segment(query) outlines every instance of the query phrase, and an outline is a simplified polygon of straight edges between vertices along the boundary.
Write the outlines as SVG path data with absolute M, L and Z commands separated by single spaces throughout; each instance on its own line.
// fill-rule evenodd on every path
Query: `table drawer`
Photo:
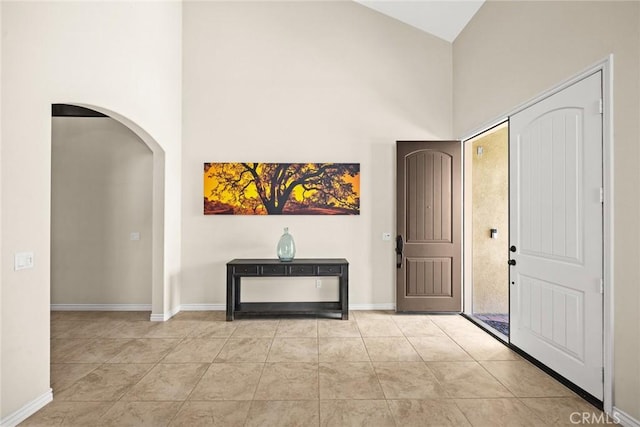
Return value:
M 251 275 L 258 275 L 258 266 L 256 265 L 237 265 L 233 267 L 233 270 L 235 274 Z
M 286 267 L 287 266 L 281 265 L 264 265 L 262 266 L 261 267 L 261 274 L 265 276 L 273 275 L 278 276 L 280 276 L 285 275 Z
M 318 266 L 318 275 L 336 275 L 341 273 L 341 266 L 339 265 L 320 265 L 322 266 Z
M 315 270 L 313 265 L 291 265 L 293 266 L 289 266 L 289 274 L 293 276 L 314 276 L 315 274 Z

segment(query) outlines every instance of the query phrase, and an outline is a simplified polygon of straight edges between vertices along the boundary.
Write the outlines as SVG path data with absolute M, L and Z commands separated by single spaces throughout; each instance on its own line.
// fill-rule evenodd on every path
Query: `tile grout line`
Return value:
M 250 400 L 249 408 L 243 422 L 243 426 L 247 424 L 250 414 L 254 404 L 255 400 L 255 396 L 263 376 L 267 361 L 272 348 L 273 342 L 277 333 L 277 329 L 280 323 L 280 320 L 278 320 L 274 331 L 274 335 L 271 337 L 271 341 L 269 345 L 269 348 L 265 356 L 265 360 L 261 363 L 262 365 L 260 375 L 256 383 L 255 389 L 253 391 L 252 396 Z
M 203 373 L 185 399 L 181 402 L 179 406 L 173 415 L 168 421 L 167 426 L 171 424 L 176 418 L 184 406 L 199 383 L 208 370 L 208 367 Z M 159 363 L 161 363 L 168 355 L 172 353 L 172 350 L 174 350 L 187 339 L 188 335 L 187 335 L 172 349 L 170 350 L 161 358 Z
M 515 394 L 499 380 L 489 372 L 486 369 L 480 362 L 480 361 L 473 357 L 468 351 L 458 344 L 458 342 L 439 325 L 435 322 L 433 322 L 445 335 L 453 341 L 474 361 L 479 365 L 492 377 L 515 397 Z M 473 424 L 467 415 L 457 403 L 458 398 L 451 398 L 452 402 L 458 410 L 464 417 L 471 426 L 473 426 Z
M 320 342 L 319 329 L 319 325 L 316 318 L 316 338 L 317 346 L 316 381 L 317 386 L 318 406 L 318 425 L 321 425 L 322 420 L 321 403 L 320 377 Z
M 145 375 L 136 383 L 130 386 L 128 389 L 121 397 L 118 401 L 122 401 L 122 398 L 127 394 L 159 365 L 162 364 L 163 360 L 184 341 L 191 336 L 192 333 L 195 333 L 195 330 L 193 330 L 181 337 L 179 342 L 166 352 Z M 169 423 L 176 418 L 178 414 L 185 404 L 189 399 L 191 395 L 203 377 L 207 373 L 208 368 L 203 371 L 203 372 L 196 382 L 194 386 L 184 400 L 174 402 L 180 402 L 180 405 L 169 421 Z M 168 339 L 161 337 L 150 337 L 149 339 Z M 184 362 L 180 363 L 176 363 L 179 364 L 192 363 L 190 362 Z M 225 344 L 228 339 L 228 337 L 226 337 Z M 210 367 L 211 363 L 208 363 L 209 367 Z
M 208 367 L 204 370 L 202 374 L 195 383 L 193 387 L 185 399 L 181 403 L 174 415 L 172 416 L 167 425 L 169 425 L 177 418 L 179 413 L 190 399 L 193 393 L 196 389 L 204 377 L 215 361 L 218 355 L 229 340 L 229 339 L 233 332 L 228 336 L 224 338 L 224 342 L 218 351 L 209 363 L 208 362 Z M 196 336 L 192 336 L 192 334 L 197 334 L 197 331 L 193 330 L 179 342 L 181 343 L 190 338 L 193 339 L 202 339 L 206 340 L 211 339 L 219 339 L 217 338 L 197 338 Z M 170 350 L 161 360 L 164 360 L 171 352 Z M 202 330 L 207 325 L 202 325 L 201 328 Z M 203 323 L 206 321 L 202 321 Z

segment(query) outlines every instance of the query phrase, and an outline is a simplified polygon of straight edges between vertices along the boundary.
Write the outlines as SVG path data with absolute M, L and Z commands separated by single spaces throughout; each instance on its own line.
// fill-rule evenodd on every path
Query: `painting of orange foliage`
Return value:
M 204 215 L 228 214 L 233 215 L 359 215 L 360 207 L 360 165 L 356 163 L 204 163 Z

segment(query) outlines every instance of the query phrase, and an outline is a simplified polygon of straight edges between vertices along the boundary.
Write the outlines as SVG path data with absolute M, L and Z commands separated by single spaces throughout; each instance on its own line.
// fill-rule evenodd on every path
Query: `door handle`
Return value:
M 403 245 L 404 247 L 403 239 L 401 235 L 396 236 L 396 248 L 395 250 L 396 254 L 397 268 L 401 268 L 402 267 L 403 257 Z
M 517 249 L 516 246 L 512 245 L 513 246 L 510 246 L 509 250 L 512 252 L 516 252 Z
M 516 264 L 516 260 L 510 259 L 508 262 L 509 265 L 511 266 L 515 266 Z

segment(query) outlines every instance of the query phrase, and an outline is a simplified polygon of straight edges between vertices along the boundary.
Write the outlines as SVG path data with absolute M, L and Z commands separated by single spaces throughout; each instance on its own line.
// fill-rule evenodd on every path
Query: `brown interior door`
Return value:
M 397 266 L 397 292 L 396 309 L 400 312 L 460 312 L 462 308 L 461 264 L 462 252 L 462 190 L 461 179 L 462 145 L 460 141 L 397 141 L 397 233 L 396 244 Z

